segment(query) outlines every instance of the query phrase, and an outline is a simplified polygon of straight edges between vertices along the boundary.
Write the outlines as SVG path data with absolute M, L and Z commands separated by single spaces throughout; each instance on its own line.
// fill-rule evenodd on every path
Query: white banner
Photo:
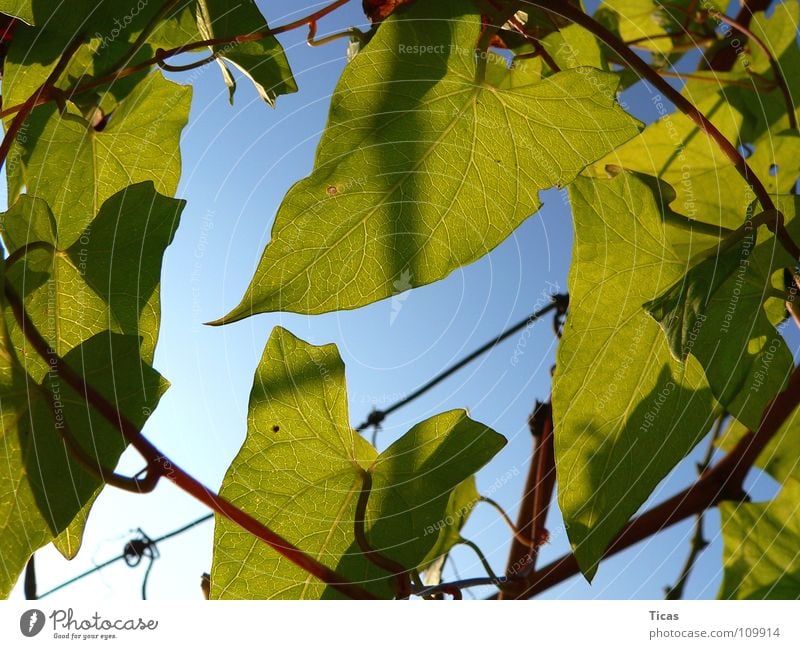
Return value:
M 626 648 L 688 646 L 707 647 L 800 647 L 800 602 L 724 602 L 604 601 L 450 602 L 140 602 L 50 607 L 43 601 L 0 603 L 0 635 L 2 647 L 95 647 L 132 648 L 173 646 L 185 649 L 218 645 L 227 649 L 258 647 L 375 647 L 382 649 L 418 647 L 477 648 L 511 644 L 545 648 L 574 646 Z

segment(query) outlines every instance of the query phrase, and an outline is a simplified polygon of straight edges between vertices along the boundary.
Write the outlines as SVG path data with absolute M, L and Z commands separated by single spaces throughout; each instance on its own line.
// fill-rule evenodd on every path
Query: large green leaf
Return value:
M 719 595 L 720 599 L 800 599 L 800 480 L 795 476 L 788 479 L 776 499 L 765 503 L 736 503 L 724 502 L 720 504 L 721 526 L 724 541 L 723 552 L 724 575 Z
M 498 434 L 466 417 L 463 411 L 452 411 L 421 422 L 381 455 L 349 426 L 343 364 L 334 345 L 315 347 L 276 327 L 268 341 L 251 393 L 247 439 L 224 479 L 221 494 L 310 555 L 381 597 L 391 596 L 386 573 L 366 560 L 354 539 L 354 519 L 365 472 L 372 472 L 373 484 L 367 505 L 365 532 L 372 548 L 412 569 L 420 565 L 437 541 L 437 534 L 429 533 L 444 518 L 451 492 L 498 451 L 505 441 Z M 213 598 L 331 598 L 340 596 L 249 534 L 223 518 L 217 518 L 211 583 Z
M 777 271 L 793 265 L 793 259 L 769 232 L 766 225 L 751 226 L 730 237 L 724 248 L 713 248 L 685 275 L 663 293 L 646 304 L 645 309 L 662 325 L 673 355 L 683 361 L 690 353 L 700 361 L 715 398 L 733 415 L 752 430 L 758 429 L 764 410 L 777 393 L 782 390 L 794 365 L 791 351 L 770 320 L 765 302 L 778 303 L 770 309 L 782 314 L 784 300 L 774 295 L 785 295 L 785 290 L 778 291 L 773 282 Z M 796 239 L 800 234 L 800 220 L 795 219 L 797 199 L 793 197 L 776 197 L 776 205 L 784 214 L 789 231 Z M 782 272 L 777 272 L 778 279 L 782 282 Z
M 480 18 L 467 2 L 448 0 L 439 2 L 420 2 L 386 20 L 364 50 L 345 69 L 333 97 L 329 123 L 320 143 L 313 173 L 290 189 L 279 209 L 268 245 L 241 304 L 218 323 L 233 321 L 258 312 L 284 310 L 309 314 L 358 307 L 394 294 L 394 282 L 404 273 L 413 287 L 431 283 L 492 250 L 540 205 L 538 191 L 570 182 L 580 170 L 638 132 L 638 124 L 615 104 L 616 77 L 586 68 L 568 71 L 532 83 L 524 67 L 511 71 L 490 56 L 485 81 L 477 82 L 474 50 L 480 31 Z
M 168 81 L 159 73 L 150 76 L 139 84 L 114 112 L 107 126 L 101 131 L 96 130 L 69 104 L 62 116 L 53 105 L 42 106 L 33 111 L 26 139 L 13 149 L 23 170 L 22 179 L 29 193 L 43 199 L 50 205 L 56 218 L 59 247 L 66 248 L 74 244 L 108 198 L 133 183 L 152 181 L 158 191 L 166 195 L 173 195 L 177 188 L 181 167 L 179 144 L 180 133 L 188 119 L 191 89 Z
M 665 207 L 672 196 L 653 179 L 623 172 L 609 181 L 579 177 L 569 188 L 576 236 L 569 279 L 570 311 L 558 350 L 553 392 L 555 442 L 560 504 L 575 555 L 584 574 L 591 578 L 610 541 L 669 471 L 695 446 L 713 422 L 717 409 L 699 363 L 690 356 L 684 364 L 673 358 L 660 326 L 646 313 L 642 305 L 665 290 L 688 270 L 690 256 L 710 247 L 716 239 L 703 224 L 692 223 Z
M 9 270 L 8 279 L 23 297 L 27 312 L 50 346 L 62 356 L 92 335 L 108 330 L 141 338 L 141 353 L 146 362 L 152 362 L 160 320 L 160 300 L 159 289 L 162 257 L 172 239 L 185 202 L 160 195 L 150 181 L 131 186 L 117 193 L 104 202 L 94 219 L 70 246 L 61 246 L 56 223 L 61 219 L 54 217 L 45 200 L 22 195 L 10 209 L 0 216 L 0 229 L 10 253 L 27 244 L 42 242 L 47 246 L 28 252 L 24 259 Z M 30 365 L 27 371 L 38 379 L 48 369 L 42 361 L 37 374 Z M 12 326 L 12 339 L 21 347 L 22 333 Z
M 2 395 L 0 442 L 0 531 L 0 598 L 7 596 L 32 553 L 64 533 L 78 516 L 82 527 L 89 505 L 103 486 L 101 481 L 72 458 L 66 449 L 59 430 L 67 426 L 88 457 L 104 468 L 113 468 L 126 445 L 118 431 L 88 405 L 84 395 L 74 391 L 54 372 L 49 372 L 39 383 L 25 373 L 28 356 L 17 356 L 10 347 L 4 329 L 0 341 L 0 376 Z M 139 357 L 139 339 L 106 332 L 90 338 L 66 355 L 65 361 L 99 391 L 137 426 L 142 426 L 166 387 L 166 382 Z M 77 553 L 81 533 L 74 529 L 68 538 L 63 537 L 59 549 L 71 556 Z

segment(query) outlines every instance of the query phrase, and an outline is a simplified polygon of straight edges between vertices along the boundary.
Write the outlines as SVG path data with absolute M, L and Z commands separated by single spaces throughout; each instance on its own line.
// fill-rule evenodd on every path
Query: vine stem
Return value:
M 555 485 L 556 474 L 555 467 L 553 418 L 551 400 L 543 405 L 543 412 L 539 414 L 543 420 L 540 451 L 537 461 L 536 474 L 536 486 L 533 503 L 533 538 L 534 544 L 529 551 L 529 570 L 534 570 L 538 554 L 538 549 L 546 540 L 548 536 L 545 525 Z
M 533 539 L 533 524 L 534 500 L 537 483 L 536 479 L 538 461 L 541 445 L 541 436 L 534 432 L 533 439 L 533 447 L 521 503 L 519 509 L 516 525 L 519 534 L 528 539 Z M 530 547 L 530 543 L 524 543 L 515 536 L 512 540 L 506 568 L 506 575 L 513 575 L 527 568 L 526 561 L 529 556 L 528 552 Z M 502 592 L 499 597 L 505 598 Z M 533 425 L 530 426 L 533 432 Z
M 154 474 L 168 479 L 181 489 L 193 496 L 212 510 L 261 540 L 271 548 L 302 569 L 326 584 L 351 598 L 360 599 L 376 599 L 373 594 L 345 578 L 307 554 L 213 491 L 207 488 L 195 478 L 174 463 L 141 434 L 139 429 L 112 404 L 53 351 L 27 315 L 19 297 L 7 282 L 4 293 L 16 320 L 34 351 L 50 365 L 68 385 L 80 395 L 105 419 L 121 433 L 126 441 L 134 447 L 146 461 Z
M 556 14 L 584 28 L 597 37 L 618 54 L 627 65 L 664 94 L 677 108 L 694 122 L 710 138 L 716 143 L 725 156 L 729 159 L 743 179 L 752 189 L 764 210 L 774 210 L 775 206 L 766 188 L 741 154 L 705 115 L 666 81 L 629 47 L 596 20 L 579 9 L 566 2 L 555 2 L 555 0 L 521 0 L 522 3 Z M 790 237 L 781 217 L 776 225 L 770 226 L 784 247 L 796 260 L 800 258 L 800 248 Z
M 744 478 L 766 446 L 800 402 L 800 369 L 796 367 L 791 374 L 787 388 L 775 398 L 767 408 L 757 432 L 748 431 L 732 450 L 688 488 L 630 521 L 612 542 L 604 554 L 605 559 L 633 545 L 654 535 L 679 522 L 713 507 L 723 500 L 740 500 L 744 495 L 742 487 Z M 524 596 L 531 597 L 579 573 L 580 569 L 573 553 L 558 559 L 525 577 Z
M 128 53 L 114 71 L 82 84 L 78 84 L 63 92 L 63 96 L 70 97 L 82 93 L 127 77 L 159 64 L 168 58 L 194 50 L 236 43 L 244 43 L 262 40 L 271 36 L 290 31 L 319 20 L 344 5 L 351 0 L 336 0 L 309 15 L 281 26 L 270 29 L 243 34 L 225 38 L 216 38 L 197 41 L 166 50 L 159 50 L 155 56 L 132 65 L 125 67 L 130 58 Z M 25 110 L 29 112 L 39 105 L 46 103 L 53 97 L 40 97 L 35 95 L 25 102 L 0 111 L 0 118 Z

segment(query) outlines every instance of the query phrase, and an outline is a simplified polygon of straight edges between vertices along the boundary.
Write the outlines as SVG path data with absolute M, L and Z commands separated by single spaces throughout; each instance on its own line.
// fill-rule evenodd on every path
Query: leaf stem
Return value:
M 536 441 L 522 506 L 520 510 L 519 525 L 525 525 L 525 533 L 529 535 L 532 542 L 524 546 L 513 542 L 509 557 L 506 572 L 510 586 L 499 595 L 501 599 L 520 598 L 520 590 L 513 586 L 524 582 L 520 580 L 535 569 L 539 546 L 544 543 L 548 535 L 545 526 L 547 516 L 555 482 L 555 464 L 553 438 L 552 406 L 550 400 L 543 403 L 537 401 L 535 407 L 529 418 L 529 426 Z
M 777 83 L 756 75 L 751 75 L 751 81 L 732 79 L 721 81 L 717 78 L 698 74 L 678 72 L 666 70 L 657 70 L 658 74 L 663 77 L 685 80 L 693 80 L 721 85 L 734 86 L 752 89 L 758 92 L 763 93 L 769 92 L 777 87 Z
M 166 51 L 160 48 L 156 52 L 156 56 L 160 57 L 156 62 L 159 68 L 169 72 L 184 72 L 194 70 L 214 61 L 218 58 L 217 54 L 213 53 L 206 57 L 188 64 L 176 65 L 168 64 L 164 59 L 166 55 Z
M 322 46 L 343 38 L 357 38 L 363 46 L 367 34 L 354 27 L 319 38 L 316 37 L 317 29 L 317 23 L 315 19 L 309 23 L 309 28 L 306 41 L 309 46 L 314 47 Z
M 493 3 L 496 13 L 490 16 L 487 13 L 487 19 L 481 33 L 476 47 L 477 59 L 475 81 L 478 85 L 484 82 L 488 57 L 488 50 L 491 43 L 492 39 L 499 31 L 518 11 L 522 0 L 510 0 L 507 4 L 499 8 Z
M 51 370 L 55 370 L 73 390 L 84 396 L 85 400 L 105 419 L 120 432 L 126 441 L 134 447 L 147 462 L 152 471 L 171 481 L 182 490 L 193 496 L 221 516 L 236 524 L 262 541 L 291 562 L 329 586 L 349 597 L 359 599 L 376 599 L 372 593 L 343 577 L 268 528 L 249 514 L 239 509 L 224 498 L 206 487 L 195 478 L 174 463 L 146 438 L 137 427 L 121 413 L 105 397 L 89 384 L 59 356 L 51 353 L 50 347 L 25 312 L 21 300 L 12 287 L 6 281 L 5 288 L 5 297 L 26 339 L 38 355 L 50 363 Z
M 371 547 L 366 537 L 365 524 L 367 506 L 372 486 L 372 475 L 370 471 L 362 470 L 362 486 L 357 503 L 354 524 L 354 534 L 358 547 L 367 559 L 375 565 L 390 573 L 394 582 L 394 589 L 399 597 L 406 597 L 412 592 L 409 574 L 406 568 L 390 558 L 383 555 Z
M 557 63 L 545 48 L 538 38 L 529 32 L 517 17 L 514 15 L 508 19 L 509 24 L 513 26 L 517 32 L 524 36 L 531 44 L 534 48 L 533 56 L 540 56 L 545 63 L 549 67 L 555 72 L 560 72 L 561 70 Z M 524 55 L 517 55 L 515 59 L 524 57 Z
M 499 514 L 511 530 L 515 540 L 527 547 L 531 547 L 533 545 L 533 541 L 520 532 L 501 505 L 489 497 L 481 496 L 480 495 L 479 500 L 493 507 Z
M 556 475 L 555 466 L 552 403 L 549 401 L 542 405 L 541 411 L 535 414 L 542 420 L 541 443 L 537 466 L 532 520 L 534 545 L 529 552 L 530 560 L 529 570 L 533 570 L 538 556 L 538 549 L 546 540 L 548 536 L 545 525 L 554 488 Z
M 428 595 L 442 592 L 451 593 L 456 589 L 460 591 L 464 589 L 481 586 L 492 585 L 500 587 L 506 585 L 510 580 L 504 577 L 479 577 L 459 580 L 426 587 L 414 593 L 416 595 L 422 597 Z
M 467 539 L 460 538 L 458 543 L 466 546 L 473 550 L 473 552 L 477 555 L 485 570 L 488 576 L 496 583 L 500 580 L 493 570 L 487 558 L 477 544 Z

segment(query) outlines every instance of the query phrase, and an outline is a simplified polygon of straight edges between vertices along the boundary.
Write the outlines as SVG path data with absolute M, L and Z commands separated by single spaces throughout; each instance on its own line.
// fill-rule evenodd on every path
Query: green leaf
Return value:
M 661 293 L 686 272 L 690 256 L 708 248 L 716 239 L 703 224 L 693 224 L 665 207 L 671 196 L 651 178 L 623 172 L 611 180 L 577 179 L 570 187 L 575 236 L 573 260 L 569 276 L 570 311 L 558 350 L 553 392 L 554 423 L 560 506 L 576 558 L 583 573 L 591 579 L 610 541 L 668 473 L 701 440 L 718 412 L 699 363 L 691 357 L 681 364 L 671 355 L 662 331 L 641 305 Z
M 71 104 L 62 116 L 53 105 L 40 106 L 31 117 L 31 128 L 17 153 L 28 193 L 43 199 L 50 205 L 56 218 L 59 246 L 64 249 L 75 243 L 97 213 L 104 201 L 130 184 L 151 180 L 160 193 L 173 196 L 177 188 L 181 167 L 179 144 L 180 133 L 188 118 L 191 89 L 168 81 L 159 73 L 150 76 L 138 85 L 113 113 L 105 129 L 96 132 Z
M 163 254 L 172 240 L 184 202 L 159 195 L 150 181 L 131 186 L 110 197 L 102 206 L 94 219 L 69 247 L 58 246 L 57 221 L 44 201 L 23 194 L 9 211 L 0 216 L 0 230 L 11 253 L 27 243 L 44 242 L 49 246 L 28 252 L 24 259 L 9 270 L 8 279 L 22 297 L 27 312 L 50 346 L 62 356 L 91 336 L 107 330 L 141 337 L 141 353 L 145 362 L 152 363 L 160 319 L 160 277 Z M 22 334 L 16 326 L 11 326 L 12 336 L 18 347 L 22 346 Z M 47 369 L 42 361 L 37 374 L 30 365 L 27 370 L 38 379 Z
M 145 363 L 152 363 L 160 319 L 159 287 L 162 257 L 173 236 L 184 202 L 158 195 L 150 181 L 126 188 L 106 201 L 94 220 L 73 245 L 65 249 L 57 248 L 56 220 L 44 201 L 24 195 L 0 219 L 4 241 L 10 253 L 27 244 L 45 243 L 49 245 L 30 251 L 9 270 L 7 279 L 22 297 L 27 313 L 53 349 L 61 356 L 67 355 L 93 336 L 114 332 L 127 334 L 140 345 L 139 353 Z M 55 540 L 56 547 L 69 559 L 79 548 L 86 519 L 99 488 L 92 497 L 82 500 L 83 506 L 71 523 Z M 26 359 L 26 371 L 31 380 L 39 383 L 48 373 L 49 368 L 45 360 L 32 355 Z M 7 313 L 13 344 L 20 354 L 27 347 L 22 331 Z
M 362 474 L 378 455 L 373 447 L 349 427 L 343 364 L 334 345 L 312 347 L 295 338 L 288 332 L 277 327 L 270 337 L 257 370 L 250 398 L 247 439 L 225 476 L 220 494 L 314 557 L 335 568 L 352 543 L 355 509 L 362 483 Z M 211 581 L 213 598 L 276 598 L 299 599 L 337 596 L 322 584 L 251 535 L 226 520 L 217 517 Z M 349 575 L 380 596 L 389 596 L 386 574 L 355 553 Z
M 700 361 L 715 398 L 742 423 L 754 430 L 758 428 L 764 410 L 777 393 L 783 389 L 794 365 L 792 353 L 768 316 L 765 302 L 776 302 L 779 312 L 783 311 L 783 300 L 775 297 L 773 278 L 780 269 L 792 266 L 794 260 L 777 242 L 764 225 L 757 228 L 751 224 L 726 240 L 724 249 L 715 247 L 703 254 L 703 259 L 663 293 L 646 304 L 645 308 L 665 331 L 673 356 L 683 361 L 690 353 Z M 800 223 L 795 223 L 796 201 L 793 197 L 777 197 L 777 207 L 784 212 L 788 230 L 796 239 L 800 234 Z
M 404 566 L 415 567 L 423 564 L 439 539 L 428 531 L 446 522 L 451 492 L 466 478 L 484 466 L 506 443 L 504 438 L 469 418 L 463 410 L 443 413 L 416 425 L 383 452 L 370 468 L 374 480 L 367 511 L 367 538 L 371 546 Z
M 23 364 L 12 351 L 4 330 L 0 340 L 0 387 L 3 397 L 3 407 L 0 416 L 0 493 L 5 494 L 0 504 L 0 545 L 3 549 L 3 559 L 0 563 L 0 597 L 7 597 L 31 554 L 59 536 L 79 517 L 84 522 L 88 507 L 102 488 L 101 481 L 70 456 L 58 431 L 67 426 L 88 456 L 107 469 L 113 468 L 126 445 L 118 431 L 88 405 L 84 396 L 75 392 L 54 372 L 48 373 L 38 385 L 25 375 Z M 67 354 L 64 360 L 137 426 L 142 426 L 168 385 L 157 373 L 140 359 L 138 338 L 107 333 L 90 338 Z M 74 555 L 80 542 L 79 530 L 73 525 L 72 533 L 59 547 L 65 554 Z
M 274 35 L 260 40 L 213 47 L 212 51 L 219 55 L 218 61 L 223 71 L 223 78 L 229 87 L 231 104 L 236 84 L 221 59 L 230 62 L 253 83 L 260 97 L 273 107 L 277 96 L 296 92 L 297 88 L 284 52 Z M 243 35 L 269 29 L 267 23 L 253 0 L 241 0 L 232 3 L 228 0 L 197 0 L 197 21 L 201 38 L 205 40 Z
M 316 347 L 299 340 L 283 328 L 274 329 L 257 371 L 251 396 L 247 439 L 223 480 L 221 495 L 315 558 L 383 598 L 391 595 L 386 573 L 365 559 L 354 539 L 354 520 L 365 471 L 373 472 L 373 484 L 367 505 L 366 536 L 373 548 L 414 568 L 420 565 L 437 540 L 437 534 L 424 532 L 443 518 L 451 492 L 474 471 L 488 461 L 503 443 L 502 438 L 491 430 L 468 419 L 462 411 L 447 412 L 419 424 L 381 455 L 349 426 L 343 364 L 334 345 Z M 213 598 L 335 598 L 341 596 L 226 519 L 218 517 L 215 532 L 214 557 L 211 582 Z
M 492 250 L 540 205 L 538 190 L 568 184 L 585 166 L 636 134 L 639 125 L 615 104 L 616 77 L 590 69 L 570 70 L 533 83 L 524 68 L 510 71 L 489 56 L 485 81 L 477 84 L 475 48 L 480 31 L 480 17 L 465 2 L 450 0 L 418 3 L 386 20 L 363 51 L 347 66 L 334 93 L 328 125 L 320 143 L 313 174 L 292 187 L 279 209 L 268 245 L 251 284 L 239 306 L 216 324 L 238 320 L 254 313 L 281 310 L 310 314 L 358 307 L 392 295 L 395 283 L 404 272 L 413 287 L 431 283 Z
M 719 505 L 723 538 L 723 557 L 724 575 L 719 595 L 719 599 L 800 599 L 800 481 L 796 476 L 788 478 L 781 491 L 773 501 L 764 503 L 738 503 L 724 502 Z

